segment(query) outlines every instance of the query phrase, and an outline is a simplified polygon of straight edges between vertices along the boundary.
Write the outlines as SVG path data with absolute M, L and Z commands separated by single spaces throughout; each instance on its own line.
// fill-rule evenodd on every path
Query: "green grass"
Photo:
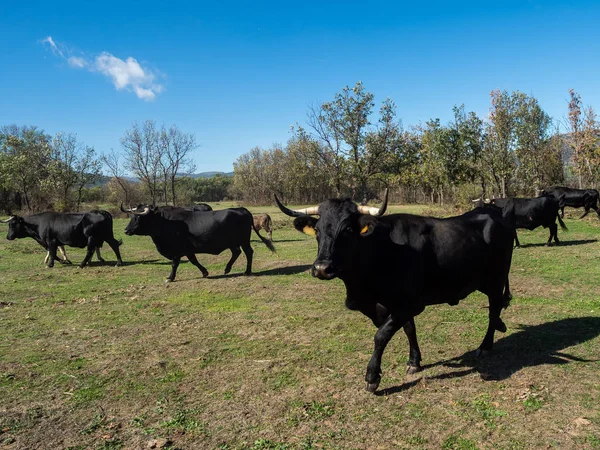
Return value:
M 198 255 L 212 276 L 206 279 L 187 261 L 180 266 L 176 283 L 163 283 L 171 267 L 156 251 L 149 238 L 124 236 L 125 219 L 115 219 L 115 235 L 124 241 L 121 248 L 125 267 L 113 268 L 115 258 L 108 246 L 102 250 L 107 265 L 43 267 L 45 251 L 32 240 L 0 241 L 0 448 L 144 448 L 151 439 L 168 439 L 173 448 L 244 449 L 446 448 L 450 449 L 599 448 L 600 429 L 600 241 L 600 222 L 594 219 L 580 221 L 567 218 L 568 232 L 559 232 L 563 245 L 545 248 L 548 230 L 519 231 L 522 248 L 515 250 L 511 274 L 512 304 L 502 315 L 509 331 L 497 334 L 494 354 L 478 361 L 471 352 L 480 344 L 487 326 L 486 298 L 475 293 L 457 306 L 430 307 L 416 319 L 425 370 L 415 375 L 405 376 L 408 345 L 401 331 L 391 342 L 383 358 L 382 396 L 372 396 L 362 389 L 375 329 L 362 314 L 344 309 L 344 287 L 339 280 L 325 282 L 313 279 L 307 271 L 316 254 L 316 241 L 293 230 L 291 219 L 268 206 L 250 210 L 272 214 L 277 255 L 272 255 L 259 240 L 253 237 L 255 277 L 244 277 L 245 258 L 242 254 L 228 277 L 221 276 L 229 255 Z M 433 208 L 418 206 L 390 208 L 394 211 L 440 213 Z M 83 259 L 83 250 L 68 248 L 69 258 L 75 263 Z M 0 232 L 4 237 L 7 225 L 0 225 Z

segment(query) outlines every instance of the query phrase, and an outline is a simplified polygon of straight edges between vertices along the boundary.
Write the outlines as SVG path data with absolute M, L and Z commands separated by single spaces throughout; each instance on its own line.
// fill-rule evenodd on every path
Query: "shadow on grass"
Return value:
M 558 244 L 552 244 L 551 247 L 557 246 L 560 247 L 565 247 L 569 246 L 582 245 L 598 242 L 598 239 L 587 239 L 583 240 L 562 241 Z M 534 243 L 530 244 L 522 244 L 519 248 L 542 247 L 546 246 L 546 243 Z
M 294 242 L 300 242 L 306 240 L 304 239 L 277 239 L 272 241 L 273 244 L 281 243 Z M 256 239 L 251 239 L 251 242 L 260 244 L 262 243 L 260 240 Z
M 298 265 L 279 268 L 270 269 L 259 272 L 253 272 L 252 276 L 258 277 L 262 276 L 285 275 L 293 275 L 301 273 L 306 271 L 312 266 L 309 264 L 305 264 L 303 265 Z M 214 279 L 229 278 L 236 277 L 245 276 L 244 273 L 232 273 L 225 275 L 217 275 L 213 276 L 209 275 L 208 279 Z
M 423 365 L 423 369 L 439 366 L 461 370 L 444 373 L 426 378 L 430 379 L 448 379 L 462 377 L 479 371 L 483 380 L 505 380 L 523 368 L 544 365 L 563 365 L 574 361 L 581 362 L 597 362 L 597 359 L 589 360 L 567 354 L 562 351 L 572 346 L 577 345 L 600 336 L 600 317 L 580 317 L 563 319 L 534 326 L 520 325 L 519 331 L 497 340 L 491 355 L 483 358 L 477 358 L 474 351 L 469 351 L 460 356 L 428 365 Z M 378 391 L 377 395 L 389 395 L 401 392 L 417 384 L 421 379 Z

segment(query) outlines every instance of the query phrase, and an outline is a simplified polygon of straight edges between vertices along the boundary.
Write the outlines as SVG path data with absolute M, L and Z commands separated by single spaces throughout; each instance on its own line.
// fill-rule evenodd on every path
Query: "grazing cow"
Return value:
M 167 281 L 174 281 L 180 260 L 184 256 L 201 271 L 204 277 L 208 276 L 208 271 L 198 261 L 195 255 L 201 253 L 217 255 L 227 249 L 231 250 L 232 256 L 225 268 L 224 274 L 229 273 L 234 263 L 241 253 L 240 246 L 247 258 L 246 276 L 251 274 L 253 249 L 250 245 L 250 237 L 253 226 L 251 213 L 246 208 L 233 208 L 216 211 L 198 212 L 177 208 L 162 208 L 140 205 L 134 209 L 125 210 L 121 204 L 121 211 L 133 214 L 131 220 L 125 230 L 126 235 L 147 235 L 151 237 L 159 253 L 172 262 L 172 269 Z M 271 251 L 275 252 L 273 245 L 254 230 L 260 238 Z
M 580 219 L 585 217 L 589 213 L 590 209 L 594 210 L 600 219 L 600 212 L 598 208 L 599 192 L 595 189 L 577 189 L 565 187 L 552 187 L 541 191 L 541 197 L 553 197 L 560 202 L 561 217 L 564 218 L 564 210 L 565 206 L 577 208 L 584 207 L 584 212 Z
M 503 332 L 507 329 L 500 317 L 501 309 L 508 306 L 511 298 L 508 279 L 512 253 L 513 230 L 498 211 L 490 208 L 477 208 L 460 216 L 441 219 L 405 214 L 383 215 L 387 206 L 387 191 L 380 209 L 359 206 L 347 199 L 329 199 L 318 206 L 296 211 L 287 208 L 275 197 L 276 202 L 281 211 L 290 216 L 295 216 L 294 228 L 307 234 L 316 236 L 318 243 L 318 254 L 311 271 L 313 276 L 323 280 L 340 278 L 346 286 L 346 306 L 352 310 L 358 310 L 370 318 L 377 329 L 374 340 L 374 350 L 366 372 L 367 391 L 375 392 L 381 379 L 381 360 L 385 347 L 396 332 L 402 327 L 408 337 L 410 348 L 407 372 L 414 373 L 421 370 L 421 355 L 417 340 L 414 318 L 429 305 L 448 303 L 454 305 L 474 291 L 484 292 L 489 298 L 489 323 L 486 335 L 478 350 L 478 355 L 492 351 L 495 330 Z
M 58 247 L 66 245 L 79 248 L 87 247 L 87 254 L 79 266 L 83 268 L 90 260 L 94 251 L 106 241 L 112 248 L 117 258 L 116 266 L 123 265 L 119 249 L 121 242 L 114 238 L 112 226 L 113 222 L 112 217 L 107 211 L 94 210 L 86 213 L 68 213 L 46 212 L 23 217 L 19 216 L 12 216 L 4 222 L 9 223 L 9 230 L 7 236 L 8 240 L 29 237 L 33 238 L 49 252 L 49 258 L 46 262 L 48 267 L 53 267 L 57 254 Z
M 520 243 L 517 236 L 516 229 L 520 228 L 532 230 L 540 226 L 549 229 L 550 234 L 546 245 L 550 245 L 553 238 L 556 244 L 560 243 L 557 234 L 558 227 L 556 223 L 557 218 L 563 231 L 567 229 L 559 214 L 559 201 L 551 197 L 539 197 L 537 198 L 498 198 L 487 201 L 481 200 L 476 201 L 477 206 L 488 206 L 492 205 L 501 209 L 503 217 L 514 224 L 515 228 L 514 236 L 515 242 L 515 247 L 519 247 Z
M 254 228 L 258 231 L 264 229 L 267 233 L 269 241 L 273 241 L 272 236 L 272 222 L 271 217 L 267 214 L 261 214 L 253 216 L 253 220 Z

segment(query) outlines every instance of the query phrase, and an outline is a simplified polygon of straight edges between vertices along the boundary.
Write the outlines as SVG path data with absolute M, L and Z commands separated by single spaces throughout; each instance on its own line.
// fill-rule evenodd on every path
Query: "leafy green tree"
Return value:
M 19 126 L 13 125 L 3 127 L 0 131 L 0 170 L 1 184 L 22 194 L 27 210 L 32 211 L 43 204 L 42 186 L 44 181 L 48 176 L 48 167 L 51 155 L 50 137 L 41 130 L 35 127 Z

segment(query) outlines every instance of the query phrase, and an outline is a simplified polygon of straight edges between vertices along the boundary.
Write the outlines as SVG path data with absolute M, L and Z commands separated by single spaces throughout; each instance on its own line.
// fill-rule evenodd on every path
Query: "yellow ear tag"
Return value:
M 365 225 L 360 232 L 360 234 L 364 234 L 365 233 L 369 230 L 369 226 L 367 225 Z
M 315 229 L 312 227 L 307 225 L 303 228 L 303 232 L 308 235 L 313 236 L 317 235 L 316 234 Z

